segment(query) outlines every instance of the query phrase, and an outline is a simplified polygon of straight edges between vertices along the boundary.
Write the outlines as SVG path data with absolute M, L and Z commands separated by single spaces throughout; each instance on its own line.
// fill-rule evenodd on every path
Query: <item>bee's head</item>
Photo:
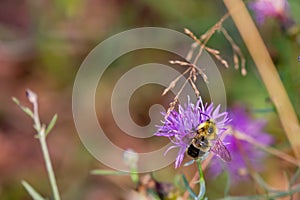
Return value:
M 207 128 L 207 132 L 206 130 L 207 134 L 206 132 L 208 138 L 211 139 L 215 139 L 217 137 L 217 133 L 216 126 L 213 124 L 209 125 Z
M 209 119 L 199 125 L 198 128 L 198 133 L 202 134 L 204 136 L 208 139 L 215 139 L 217 136 L 217 128 L 215 122 L 211 119 Z

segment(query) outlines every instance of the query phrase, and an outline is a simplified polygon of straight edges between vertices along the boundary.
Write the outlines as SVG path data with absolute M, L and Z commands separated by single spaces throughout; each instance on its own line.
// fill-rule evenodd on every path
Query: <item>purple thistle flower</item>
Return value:
M 227 112 L 220 112 L 220 105 L 214 107 L 213 103 L 204 105 L 201 98 L 197 101 L 196 105 L 190 102 L 190 98 L 188 96 L 188 102 L 182 107 L 180 104 L 178 107 L 178 113 L 176 110 L 172 110 L 168 116 L 166 116 L 166 113 L 162 113 L 165 117 L 165 121 L 162 121 L 163 125 L 158 126 L 158 131 L 154 134 L 157 136 L 161 136 L 168 137 L 173 144 L 166 152 L 166 153 L 171 149 L 175 148 L 179 148 L 178 155 L 175 162 L 175 168 L 179 167 L 185 155 L 186 150 L 190 143 L 191 139 L 190 134 L 194 132 L 199 125 L 204 122 L 208 119 L 212 119 L 215 122 L 220 135 L 224 131 L 226 126 L 230 122 Z
M 249 7 L 255 12 L 256 18 L 257 21 L 260 25 L 264 23 L 264 22 L 267 17 L 271 17 L 275 18 L 281 22 L 282 23 L 289 21 L 289 5 L 287 1 L 288 0 L 256 0 L 255 2 L 249 3 Z
M 232 160 L 227 163 L 228 170 L 230 178 L 235 182 L 244 178 L 248 177 L 246 161 L 254 170 L 259 171 L 263 170 L 262 165 L 263 158 L 266 156 L 265 152 L 258 149 L 247 141 L 237 139 L 234 135 L 228 134 L 223 141 L 226 145 L 231 154 Z M 261 145 L 267 146 L 273 143 L 273 137 L 262 130 L 266 126 L 266 122 L 261 120 L 252 120 L 247 114 L 244 108 L 236 107 L 230 113 L 230 117 L 232 118 L 232 122 L 230 124 L 233 132 L 236 131 L 249 137 L 256 139 Z M 223 170 L 222 166 L 219 162 L 219 160 L 214 157 L 209 170 L 211 174 L 215 177 L 219 175 Z

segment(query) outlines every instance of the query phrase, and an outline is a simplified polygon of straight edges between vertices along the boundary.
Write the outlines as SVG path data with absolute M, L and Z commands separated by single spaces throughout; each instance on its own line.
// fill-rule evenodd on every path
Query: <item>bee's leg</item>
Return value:
M 203 115 L 207 117 L 208 118 L 210 118 L 207 114 L 200 112 L 200 115 Z
M 190 165 L 194 163 L 196 161 L 193 159 L 187 162 L 183 165 L 185 167 Z
M 209 153 L 210 152 L 206 152 L 201 158 L 201 161 L 203 161 L 208 157 Z

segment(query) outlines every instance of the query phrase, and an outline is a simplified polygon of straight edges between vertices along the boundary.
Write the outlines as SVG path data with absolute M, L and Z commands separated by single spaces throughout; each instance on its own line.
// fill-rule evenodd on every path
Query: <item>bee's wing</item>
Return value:
M 231 156 L 229 151 L 228 150 L 219 138 L 216 139 L 218 140 L 216 140 L 214 145 L 211 149 L 211 151 L 218 155 L 221 158 L 225 161 L 227 162 L 231 161 Z
M 196 132 L 189 132 L 181 139 L 186 143 L 190 143 L 192 140 L 197 134 Z

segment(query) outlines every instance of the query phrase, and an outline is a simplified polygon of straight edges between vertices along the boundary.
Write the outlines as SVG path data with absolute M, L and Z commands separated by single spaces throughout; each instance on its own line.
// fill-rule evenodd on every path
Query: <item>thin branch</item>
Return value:
M 173 88 L 174 88 L 176 84 L 179 80 L 181 77 L 185 77 L 183 76 L 188 73 L 190 70 L 190 68 L 187 68 L 184 72 L 174 79 L 169 85 L 163 92 L 162 94 L 163 96 Z
M 195 41 L 191 46 L 189 52 L 187 53 L 186 60 L 189 62 L 175 60 L 171 60 L 170 63 L 188 67 L 183 74 L 175 78 L 164 91 L 162 95 L 164 95 L 168 92 L 173 88 L 174 88 L 181 77 L 182 77 L 190 71 L 190 75 L 187 80 L 191 85 L 197 97 L 200 95 L 200 91 L 198 89 L 196 85 L 197 75 L 201 75 L 204 81 L 208 84 L 208 78 L 202 69 L 197 66 L 196 64 L 201 56 L 204 50 L 205 50 L 217 59 L 222 64 L 227 68 L 229 67 L 228 63 L 225 59 L 221 57 L 219 50 L 211 48 L 206 45 L 216 31 L 222 31 L 226 38 L 232 46 L 234 54 L 233 59 L 235 64 L 235 68 L 239 68 L 239 60 L 238 56 L 240 57 L 242 69 L 242 74 L 246 74 L 245 65 L 245 60 L 239 48 L 226 31 L 222 26 L 222 24 L 228 17 L 230 13 L 226 13 L 219 21 L 202 35 L 201 35 L 199 40 L 193 32 L 186 28 L 184 30 L 185 33 Z M 175 105 L 178 100 L 178 95 L 176 95 L 177 99 L 175 99 L 171 102 L 167 113 L 174 109 Z M 199 47 L 198 52 L 193 60 L 192 60 L 194 52 L 196 51 L 197 47 Z M 183 87 L 180 88 L 183 89 Z M 186 81 L 185 84 L 186 86 Z
M 246 61 L 238 45 L 237 45 L 224 27 L 222 27 L 221 30 L 225 37 L 231 45 L 233 50 L 233 58 L 235 69 L 238 69 L 239 67 L 239 58 L 241 61 L 241 72 L 244 77 L 247 73 L 245 66 L 245 63 Z
M 292 164 L 298 166 L 300 166 L 300 164 L 296 159 L 289 155 L 281 151 L 276 149 L 269 146 L 264 145 L 260 143 L 255 139 L 254 139 L 251 137 L 236 130 L 233 130 L 231 129 L 233 133 L 233 134 L 237 139 L 246 141 L 247 142 L 257 147 L 270 154 L 275 156 Z
M 200 44 L 200 48 L 198 54 L 197 54 L 195 59 L 194 60 L 193 64 L 196 64 L 202 54 L 203 51 L 207 43 L 210 39 L 214 33 L 222 27 L 222 22 L 223 24 L 224 20 L 228 18 L 229 14 L 227 12 L 217 23 L 204 34 L 200 37 L 200 41 L 202 41 L 202 44 Z

